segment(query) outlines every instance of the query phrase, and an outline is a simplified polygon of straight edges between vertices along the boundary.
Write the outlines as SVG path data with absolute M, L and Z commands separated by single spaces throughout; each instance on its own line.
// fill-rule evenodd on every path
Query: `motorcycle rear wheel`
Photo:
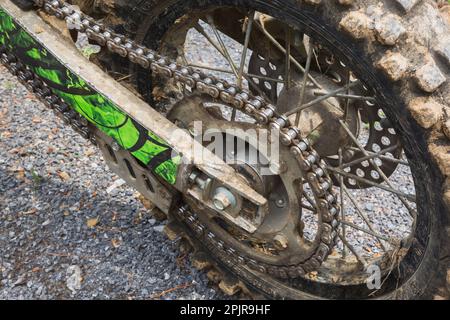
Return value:
M 184 0 L 158 0 L 150 13 L 137 17 L 131 14 L 134 4 L 132 0 L 129 5 L 129 15 L 124 15 L 129 25 L 139 26 L 136 39 L 153 48 L 162 48 L 165 36 L 178 19 L 193 12 L 228 7 L 262 12 L 301 30 L 312 38 L 319 38 L 330 49 L 369 87 L 374 89 L 383 102 L 383 110 L 401 139 L 412 172 L 417 198 L 417 216 L 412 239 L 399 265 L 384 278 L 382 289 L 375 292 L 367 288 L 366 284 L 350 285 L 317 282 L 310 279 L 302 278 L 287 281 L 260 273 L 244 265 L 236 264 L 210 244 L 207 238 L 201 238 L 175 213 L 169 217 L 170 222 L 168 229 L 185 238 L 194 248 L 194 260 L 219 281 L 221 288 L 230 293 L 240 288 L 253 295 L 258 293 L 270 298 L 289 299 L 348 299 L 378 298 L 387 299 L 409 299 L 447 295 L 445 278 L 448 262 L 444 258 L 448 256 L 448 235 L 446 227 L 448 219 L 448 192 L 444 193 L 449 184 L 448 155 L 450 151 L 450 144 L 440 119 L 430 126 L 424 123 L 422 115 L 414 105 L 430 100 L 447 108 L 450 95 L 448 86 L 444 85 L 431 89 L 426 86 L 415 71 L 423 67 L 424 57 L 429 58 L 434 52 L 419 42 L 423 35 L 418 34 L 422 28 L 415 28 L 411 25 L 419 18 L 425 30 L 436 30 L 424 17 L 431 21 L 437 13 L 431 1 L 424 1 L 410 11 L 390 3 L 381 8 L 375 6 L 378 1 L 356 1 L 350 6 L 328 1 L 265 1 L 235 0 L 208 1 Z M 381 10 L 383 18 L 395 15 L 407 31 L 392 44 L 380 31 L 374 31 L 370 26 L 377 14 L 377 10 Z M 146 73 L 132 68 L 132 72 L 136 74 L 136 85 L 140 93 L 144 96 L 153 91 L 154 79 Z M 400 53 L 408 62 L 408 66 L 401 76 L 382 61 L 394 63 L 391 50 Z M 444 29 L 448 27 L 442 19 L 436 22 Z M 442 61 L 436 60 L 437 67 L 441 66 Z M 447 82 L 448 74 L 443 73 Z

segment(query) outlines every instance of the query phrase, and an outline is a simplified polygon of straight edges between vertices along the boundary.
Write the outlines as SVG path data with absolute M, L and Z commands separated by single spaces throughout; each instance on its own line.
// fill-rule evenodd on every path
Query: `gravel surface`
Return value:
M 44 106 L 34 98 L 0 65 L 0 299 L 197 299 L 217 299 L 224 298 L 209 285 L 205 275 L 192 269 L 190 263 L 162 233 L 163 225 L 153 219 L 138 200 L 134 191 L 126 186 L 118 187 L 110 193 L 105 192 L 117 179 L 109 170 L 97 151 Z M 160 296 L 165 290 L 186 287 Z

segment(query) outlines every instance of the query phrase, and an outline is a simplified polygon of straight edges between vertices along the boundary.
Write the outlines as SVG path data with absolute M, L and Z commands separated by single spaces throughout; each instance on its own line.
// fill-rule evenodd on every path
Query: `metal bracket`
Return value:
M 164 213 L 168 214 L 171 208 L 173 200 L 173 190 L 171 190 L 157 179 L 145 168 L 127 151 L 121 148 L 115 148 L 115 141 L 110 137 L 103 133 L 99 130 L 95 128 L 95 135 L 101 139 L 97 139 L 99 147 L 109 168 L 120 177 L 126 181 L 128 185 L 133 187 L 149 200 Z
M 29 34 L 65 67 L 85 81 L 91 89 L 103 96 L 131 118 L 164 141 L 176 151 L 182 158 L 182 166 L 194 166 L 204 173 L 244 198 L 259 206 L 267 206 L 267 199 L 250 187 L 245 180 L 236 173 L 234 169 L 201 145 L 186 132 L 180 129 L 134 94 L 117 82 L 97 66 L 81 55 L 74 45 L 70 42 L 60 33 L 45 22 L 34 12 L 26 12 L 21 10 L 8 0 L 0 0 L 0 6 Z M 184 171 L 179 168 L 178 177 L 176 188 L 183 193 L 189 186 L 189 178 L 185 175 L 180 173 Z M 202 150 L 202 159 L 197 159 L 193 153 L 194 150 Z

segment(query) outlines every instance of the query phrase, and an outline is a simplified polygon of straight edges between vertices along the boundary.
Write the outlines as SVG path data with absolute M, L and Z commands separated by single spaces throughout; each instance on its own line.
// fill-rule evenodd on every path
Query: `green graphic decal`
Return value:
M 5 46 L 8 51 L 16 55 L 20 61 L 37 75 L 61 98 L 79 113 L 103 132 L 117 141 L 119 145 L 131 152 L 138 160 L 171 184 L 175 184 L 180 159 L 179 155 L 174 157 L 171 147 L 155 135 L 144 128 L 122 111 L 110 101 L 90 88 L 88 84 L 61 64 L 57 59 L 24 30 L 4 11 L 0 7 L 0 46 Z

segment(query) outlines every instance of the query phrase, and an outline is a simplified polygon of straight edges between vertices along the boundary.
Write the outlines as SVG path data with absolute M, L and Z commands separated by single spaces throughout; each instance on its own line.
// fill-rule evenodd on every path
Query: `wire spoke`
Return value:
M 230 74 L 234 74 L 232 70 L 227 69 L 223 68 L 214 67 L 207 65 L 190 63 L 187 65 L 194 68 L 202 69 L 219 72 Z
M 345 98 L 345 99 L 344 118 L 346 122 L 348 119 L 348 118 L 350 107 L 350 100 L 349 98 Z M 347 70 L 347 74 L 346 83 L 347 87 L 351 82 L 351 71 L 349 70 Z M 350 93 L 350 91 L 349 87 L 345 93 L 346 96 L 347 94 L 347 97 Z
M 307 60 L 306 64 L 305 69 L 300 96 L 299 105 L 303 105 L 305 98 L 307 82 L 308 82 L 308 77 L 310 73 L 310 70 L 313 53 L 313 47 L 311 42 L 308 38 Z M 301 110 L 296 114 L 296 118 L 295 123 L 298 128 L 299 125 L 301 113 Z
M 208 65 L 189 63 L 186 64 L 189 66 L 195 68 L 208 70 L 213 71 L 230 74 L 234 74 L 232 70 L 223 68 L 213 67 Z M 284 80 L 267 77 L 264 76 L 247 73 L 244 72 L 243 76 L 246 77 L 254 78 L 263 80 L 268 81 L 276 82 L 280 83 L 284 83 Z
M 211 15 L 207 15 L 208 22 L 218 42 L 221 49 L 221 51 L 228 62 L 233 71 L 233 72 L 238 80 L 239 78 L 239 74 L 236 66 L 231 56 L 228 51 L 224 42 L 218 30 L 215 25 L 213 17 Z
M 366 156 L 369 156 L 368 152 L 364 148 L 359 142 L 357 139 L 345 123 L 341 120 L 339 120 L 339 122 L 344 129 L 363 154 Z M 395 189 L 395 188 L 384 173 L 377 164 L 372 160 L 374 159 L 371 159 L 367 161 L 369 161 L 371 165 L 375 168 L 378 173 L 386 183 L 391 189 Z M 403 196 L 400 196 L 399 199 L 408 210 L 411 215 L 414 219 L 417 214 L 413 208 L 409 205 Z M 398 192 L 397 195 L 399 195 Z
M 286 61 L 285 74 L 285 85 L 287 90 L 291 89 L 290 88 L 291 82 L 291 59 L 290 61 L 291 53 L 291 29 L 288 27 L 286 27 L 286 54 L 285 63 Z
M 341 219 L 345 221 L 345 210 L 344 195 L 343 188 L 345 187 L 344 184 L 343 176 L 341 176 L 337 178 L 339 178 L 340 192 L 341 212 Z M 342 148 L 339 148 L 339 165 L 342 166 L 343 159 L 342 152 Z M 342 235 L 343 239 L 346 239 L 346 230 L 345 226 L 342 226 Z M 344 259 L 345 257 L 346 259 L 347 253 L 344 246 L 343 255 L 342 253 Z
M 331 171 L 340 175 L 342 175 L 360 182 L 366 184 L 379 188 L 397 195 L 403 198 L 405 198 L 412 202 L 416 202 L 416 198 L 415 195 L 406 194 L 389 187 L 358 176 L 344 171 L 338 168 L 331 167 L 327 167 L 327 169 Z
M 221 47 L 215 42 L 201 25 L 197 22 L 197 23 L 194 27 L 197 32 L 198 32 L 212 45 L 221 55 L 225 57 L 225 53 L 223 52 Z
M 232 60 L 220 35 L 220 34 L 214 24 L 213 18 L 210 16 L 208 16 L 210 26 L 218 39 L 219 45 L 213 40 L 198 22 L 194 27 L 198 32 L 208 40 L 213 46 L 227 61 L 232 69 L 233 74 L 238 78 L 238 74 L 237 67 L 233 60 Z M 258 92 L 258 94 L 270 101 L 271 100 L 267 96 L 252 79 L 248 76 L 244 74 L 244 77 L 248 82 L 250 86 Z
M 348 94 L 337 94 L 333 97 L 340 98 L 354 100 L 361 100 L 366 101 L 373 102 L 377 101 L 375 97 L 364 96 Z M 314 95 L 318 96 L 322 96 L 327 94 L 326 92 L 316 91 L 315 90 Z
M 376 231 L 367 216 L 360 207 L 357 201 L 347 188 L 343 184 L 342 189 L 348 197 L 356 209 L 356 211 L 360 217 L 361 217 L 368 227 L 370 231 L 375 232 L 377 232 Z M 386 251 L 386 248 L 381 240 L 377 238 L 383 250 Z
M 357 225 L 347 221 L 342 221 L 341 219 L 340 223 L 347 226 L 357 230 L 373 236 L 380 240 L 383 240 L 396 246 L 398 246 L 400 242 L 399 240 L 388 238 L 390 237 L 386 237 L 378 233 L 361 227 Z
M 279 50 L 285 55 L 287 55 L 287 51 L 260 23 L 256 22 L 255 23 L 255 24 L 260 31 L 268 38 L 270 42 L 275 45 L 275 47 Z M 303 66 L 291 55 L 290 56 L 290 61 L 303 73 L 305 73 L 305 70 Z M 309 79 L 317 88 L 322 89 L 322 87 L 312 75 L 307 76 Z
M 237 86 L 242 89 L 244 70 L 246 63 L 247 54 L 254 21 L 255 15 L 255 11 L 251 11 L 249 16 L 248 18 L 246 34 L 244 43 L 244 47 L 242 52 L 241 61 L 240 67 L 238 73 Z M 237 113 L 237 109 L 233 108 L 231 116 L 231 121 L 235 121 Z
M 379 154 L 378 156 L 375 156 L 378 153 L 367 151 L 369 155 L 373 156 L 375 157 L 373 158 L 378 158 L 382 160 L 388 161 L 399 164 L 404 165 L 409 167 L 410 165 L 408 161 L 403 160 L 390 157 L 383 154 Z M 352 147 L 350 150 L 357 151 L 361 151 L 357 148 Z M 398 145 L 395 147 L 399 148 L 400 146 Z M 386 153 L 390 152 L 391 151 L 387 151 Z
M 345 169 L 345 168 L 354 166 L 355 165 L 363 162 L 369 160 L 373 159 L 378 158 L 384 154 L 397 150 L 400 146 L 398 144 L 385 149 L 384 149 L 379 152 L 375 153 L 369 153 L 369 155 L 344 164 L 340 166 L 341 169 Z M 361 150 L 357 149 L 355 150 L 359 151 Z
M 243 52 L 242 50 L 241 62 L 238 74 L 237 84 L 239 88 L 242 88 L 242 85 L 244 70 L 246 63 L 247 53 L 253 27 L 255 16 L 255 11 L 251 11 L 249 16 L 248 19 L 245 38 Z
M 343 87 L 330 92 L 325 95 L 300 106 L 284 114 L 287 117 L 293 114 L 295 114 L 303 110 L 311 107 L 315 105 L 316 104 L 335 96 L 335 95 L 343 92 L 356 86 L 360 84 L 360 80 L 353 82 Z
M 343 238 L 341 234 L 339 233 L 338 235 L 341 241 L 343 242 L 344 246 L 348 248 L 361 264 L 362 264 L 365 268 L 368 264 L 364 257 L 360 255 L 354 247 L 344 238 Z

